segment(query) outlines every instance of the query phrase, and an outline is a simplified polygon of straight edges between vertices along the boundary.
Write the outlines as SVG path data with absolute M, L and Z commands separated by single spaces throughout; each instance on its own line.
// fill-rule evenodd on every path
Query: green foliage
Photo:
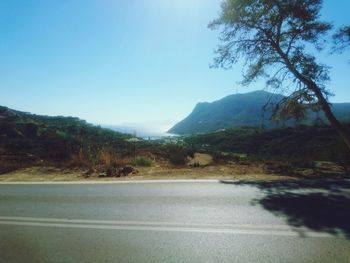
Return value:
M 147 152 L 159 158 L 164 160 L 168 160 L 171 164 L 176 165 L 185 165 L 187 162 L 187 158 L 188 154 L 193 156 L 195 150 L 193 147 L 189 146 L 187 142 L 186 143 L 176 144 L 164 144 L 161 139 L 160 141 L 156 142 L 143 142 L 138 145 L 138 148 L 139 152 Z
M 334 44 L 333 51 L 336 52 L 341 53 L 346 49 L 350 47 L 350 26 L 345 26 L 341 28 L 333 35 L 333 38 Z
M 94 165 L 98 162 L 101 150 L 107 147 L 112 152 L 124 155 L 128 153 L 130 146 L 126 140 L 129 136 L 96 126 L 89 124 L 84 121 L 77 118 L 69 117 L 54 117 L 34 115 L 9 109 L 5 107 L 0 107 L 0 144 L 4 153 L 0 152 L 0 159 L 8 159 L 7 155 L 17 158 L 16 163 L 24 165 L 44 161 L 48 161 L 58 163 L 69 163 L 74 159 L 78 163 Z M 23 160 L 19 161 L 19 156 L 23 156 Z
M 157 155 L 161 156 L 166 159 L 169 160 L 170 163 L 174 165 L 185 165 L 187 162 L 187 156 L 188 154 L 192 154 L 191 151 L 193 151 L 193 147 L 186 147 L 182 145 L 170 144 L 166 144 L 168 145 L 159 145 L 155 147 L 157 148 L 154 153 Z
M 186 164 L 187 162 L 187 155 L 186 155 L 182 152 L 174 152 L 170 154 L 169 159 L 170 163 L 177 166 L 181 166 Z
M 237 62 L 239 58 L 245 58 L 247 65 L 242 83 L 247 84 L 251 83 L 260 77 L 268 77 L 268 84 L 276 88 L 282 88 L 282 82 L 293 79 L 295 88 L 300 84 L 302 89 L 305 85 L 291 69 L 299 71 L 306 78 L 318 83 L 321 88 L 328 77 L 327 68 L 315 62 L 315 57 L 305 51 L 305 44 L 314 45 L 317 49 L 321 49 L 323 37 L 331 28 L 330 24 L 318 20 L 322 0 L 296 0 L 292 1 L 278 0 L 255 0 L 251 1 L 241 0 L 227 0 L 223 2 L 220 16 L 209 25 L 212 29 L 221 28 L 221 43 L 217 51 L 218 56 L 214 60 L 214 65 L 219 67 L 228 68 Z M 267 72 L 272 69 L 277 73 L 272 75 Z
M 133 145 L 127 142 L 129 136 L 88 124 L 76 118 L 38 116 L 11 110 L 0 106 L 0 172 L 8 171 L 19 167 L 46 162 L 57 164 L 69 164 L 87 167 L 102 165 L 114 170 L 124 160 L 133 155 Z M 247 158 L 257 160 L 275 160 L 302 161 L 315 160 L 349 162 L 349 153 L 334 129 L 328 126 L 302 126 L 292 128 L 265 130 L 247 127 L 243 128 L 231 128 L 223 131 L 180 138 L 181 144 L 164 144 L 160 141 L 156 142 L 141 141 L 137 145 L 137 151 L 142 156 L 152 155 L 163 160 L 167 160 L 174 165 L 186 165 L 188 156 L 193 156 L 195 152 L 201 152 L 210 153 L 217 160 L 224 159 L 243 160 Z M 140 166 L 151 166 L 151 161 L 144 157 L 138 157 L 134 164 Z M 342 107 L 339 112 L 345 112 Z
M 141 157 L 137 157 L 133 162 L 133 165 L 143 167 L 150 167 L 152 165 L 152 161 L 144 157 L 140 156 Z
M 341 139 L 333 128 L 328 126 L 299 126 L 292 128 L 292 127 L 281 129 L 266 130 L 250 129 L 231 129 L 221 132 L 197 135 L 186 137 L 185 141 L 190 145 L 199 148 L 205 148 L 207 152 L 219 153 L 222 158 L 229 157 L 233 159 L 240 158 L 249 158 L 255 160 L 276 160 L 299 161 L 316 160 L 331 161 L 346 162 L 350 161 L 350 154 L 346 147 L 341 141 Z

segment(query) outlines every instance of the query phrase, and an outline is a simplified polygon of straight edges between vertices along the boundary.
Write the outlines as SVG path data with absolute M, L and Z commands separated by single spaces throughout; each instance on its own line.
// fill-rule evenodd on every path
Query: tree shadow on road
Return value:
M 252 202 L 254 204 L 259 204 L 265 209 L 279 216 L 285 217 L 288 224 L 294 227 L 306 227 L 315 231 L 326 232 L 338 236 L 340 235 L 350 239 L 350 181 L 320 180 L 296 180 L 294 181 L 221 181 L 221 183 L 228 184 L 254 186 L 262 191 L 263 195 Z

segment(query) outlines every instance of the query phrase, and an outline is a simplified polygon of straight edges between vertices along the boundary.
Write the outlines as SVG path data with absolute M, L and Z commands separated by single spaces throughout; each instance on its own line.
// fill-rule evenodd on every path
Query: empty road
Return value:
M 195 181 L 111 183 L 67 184 L 0 184 L 0 262 L 8 263 L 17 262 L 35 263 L 46 262 L 99 262 L 263 262 L 350 262 L 350 181 L 259 182 Z

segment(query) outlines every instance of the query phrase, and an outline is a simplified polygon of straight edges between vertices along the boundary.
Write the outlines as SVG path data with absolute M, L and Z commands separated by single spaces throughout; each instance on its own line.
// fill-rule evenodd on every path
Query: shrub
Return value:
M 134 160 L 133 164 L 134 166 L 149 167 L 152 165 L 152 161 L 146 158 L 141 156 L 142 157 L 138 157 Z
M 66 162 L 68 167 L 90 167 L 91 165 L 91 164 L 87 157 L 83 154 L 82 150 L 79 150 L 79 154 L 72 154 L 68 162 Z
M 189 157 L 194 158 L 194 154 L 196 153 L 196 149 L 192 147 L 191 147 L 187 149 L 187 154 Z
M 100 152 L 100 161 L 101 163 L 106 165 L 107 167 L 111 167 L 113 164 L 116 158 L 115 157 L 113 153 L 107 149 L 106 148 L 102 148 L 102 150 Z
M 175 152 L 171 153 L 169 157 L 169 161 L 174 165 L 185 165 L 187 162 L 187 155 L 182 152 L 178 151 L 180 152 Z
M 131 163 L 131 162 L 126 159 L 119 159 L 115 160 L 115 166 L 118 167 L 123 167 Z

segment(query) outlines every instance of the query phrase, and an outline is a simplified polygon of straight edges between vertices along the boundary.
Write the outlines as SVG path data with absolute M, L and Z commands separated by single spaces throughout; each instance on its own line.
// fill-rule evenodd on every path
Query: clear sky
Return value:
M 220 0 L 13 0 L 0 0 L 0 105 L 37 114 L 75 116 L 94 123 L 111 124 L 148 122 L 154 125 L 162 124 L 168 126 L 180 120 L 189 114 L 197 102 L 216 100 L 233 93 L 261 89 L 265 86 L 260 82 L 248 88 L 239 87 L 237 83 L 240 79 L 241 70 L 238 65 L 233 70 L 210 69 L 209 65 L 212 61 L 214 48 L 218 43 L 218 33 L 207 29 L 207 23 L 218 16 Z M 330 88 L 335 92 L 336 96 L 332 98 L 332 102 L 350 102 L 350 51 L 340 56 L 323 55 L 322 60 L 332 67 Z M 323 11 L 323 18 L 332 21 L 337 25 L 350 24 L 350 0 L 325 0 Z

